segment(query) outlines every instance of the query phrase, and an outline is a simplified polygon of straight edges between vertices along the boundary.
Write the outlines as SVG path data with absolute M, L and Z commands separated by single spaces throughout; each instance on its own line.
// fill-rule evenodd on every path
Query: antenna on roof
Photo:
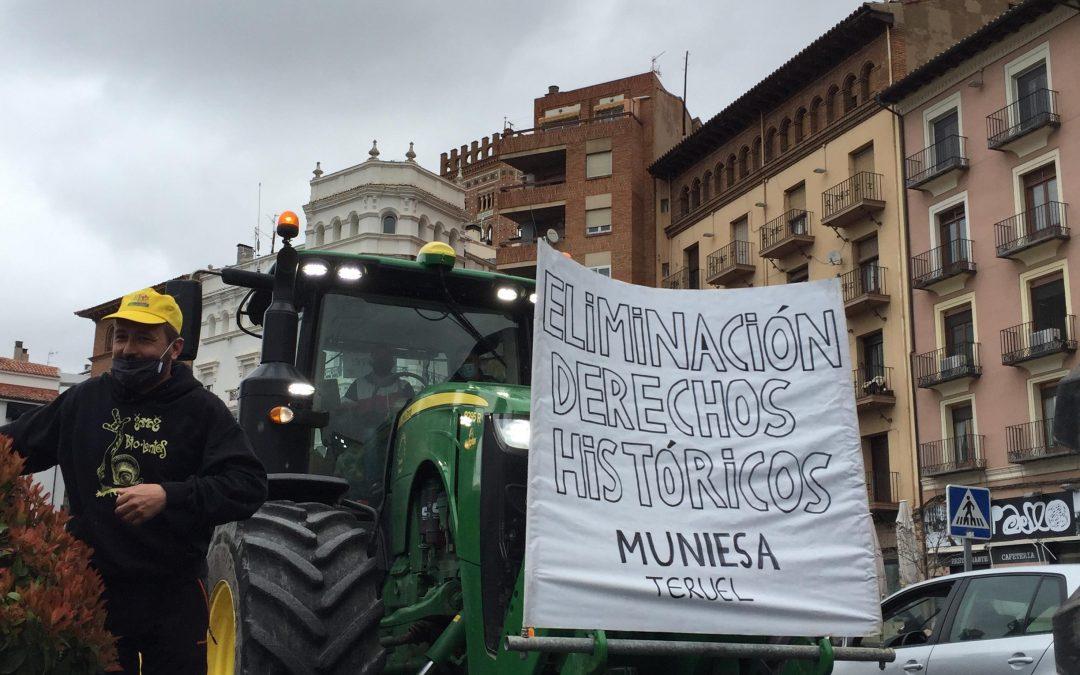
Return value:
M 687 88 L 688 60 L 689 53 L 687 49 L 685 53 L 684 62 L 684 84 L 682 100 L 683 115 L 682 124 L 682 135 L 686 137 L 686 118 L 688 113 L 686 104 Z
M 256 225 L 254 229 L 255 241 L 255 257 L 258 258 L 260 254 L 260 234 L 259 221 L 261 217 L 261 180 L 258 184 L 258 197 L 257 212 Z
M 651 71 L 659 77 L 662 74 L 658 67 L 658 59 L 666 53 L 666 50 L 658 54 L 651 57 Z

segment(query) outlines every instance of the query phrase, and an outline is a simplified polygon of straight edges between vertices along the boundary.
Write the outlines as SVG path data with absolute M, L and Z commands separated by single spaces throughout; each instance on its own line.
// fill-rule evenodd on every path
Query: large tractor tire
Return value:
M 316 503 L 269 501 L 249 520 L 217 527 L 208 552 L 209 571 L 207 588 L 210 595 L 209 675 L 332 675 L 381 673 L 386 652 L 379 644 L 377 631 L 383 608 L 379 591 L 382 576 L 368 550 L 369 531 L 351 512 Z

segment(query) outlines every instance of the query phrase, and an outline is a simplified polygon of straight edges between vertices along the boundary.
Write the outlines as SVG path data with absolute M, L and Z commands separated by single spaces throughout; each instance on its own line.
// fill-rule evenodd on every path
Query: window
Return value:
M 872 144 L 871 144 L 854 152 L 849 155 L 852 172 L 852 175 L 862 172 L 874 173 L 874 149 Z
M 859 351 L 861 356 L 863 372 L 863 382 L 868 385 L 876 382 L 884 385 L 885 365 L 883 335 L 881 331 L 876 331 L 860 337 L 858 341 Z
M 668 213 L 670 208 L 669 199 L 667 198 L 661 198 L 660 203 L 660 213 Z
M 714 193 L 718 195 L 722 192 L 722 176 L 725 168 L 723 163 L 721 163 L 716 165 L 714 175 Z
M 884 291 L 881 287 L 881 277 L 878 264 L 879 260 L 878 243 L 878 236 L 874 234 L 855 242 L 855 256 L 859 272 L 860 292 L 870 294 L 880 294 Z
M 762 167 L 762 142 L 761 137 L 755 137 L 752 146 L 752 167 L 754 171 Z
M 698 280 L 699 272 L 699 247 L 696 243 L 684 249 L 684 262 L 687 273 L 687 278 L 688 288 L 693 289 L 699 288 Z
M 970 305 L 963 306 L 950 310 L 943 316 L 944 332 L 944 341 L 947 357 L 967 355 L 975 338 L 974 332 L 973 313 Z
M 1060 604 L 1062 597 L 1060 582 L 1037 575 L 1008 574 L 972 578 L 957 609 L 947 641 L 958 642 L 1006 638 L 1049 631 L 1051 629 L 1046 614 L 1052 615 L 1050 608 Z M 1040 585 L 1048 586 L 1047 592 L 1040 593 Z
M 612 147 L 610 138 L 603 139 L 593 139 L 586 142 L 586 178 L 594 178 L 612 175 Z
M 680 215 L 685 215 L 690 211 L 689 187 L 684 185 L 680 193 Z
M 807 112 L 805 108 L 799 108 L 795 114 L 794 123 L 794 139 L 795 143 L 801 142 L 806 136 L 806 131 Z
M 922 644 L 927 642 L 944 619 L 947 602 L 954 582 L 942 582 L 921 587 L 893 599 L 882 608 L 883 622 L 883 632 L 880 637 L 864 638 L 858 641 L 858 646 L 900 648 Z
M 749 229 L 748 216 L 745 215 L 730 223 L 731 235 L 731 241 L 738 241 L 749 242 Z
M 701 183 L 700 179 L 695 178 L 692 184 L 690 195 L 690 206 L 691 210 L 697 209 L 701 203 Z
M 836 98 L 839 91 L 838 87 L 836 85 L 832 85 L 828 90 L 825 103 L 826 113 L 826 123 L 830 124 L 835 120 L 836 114 Z
M 863 66 L 860 73 L 859 82 L 859 86 L 860 92 L 859 96 L 862 103 L 866 103 L 870 100 L 871 84 L 871 75 L 875 65 L 867 61 Z
M 706 171 L 702 181 L 702 197 L 703 203 L 708 202 L 711 197 L 711 188 L 713 180 L 713 176 L 711 171 Z
M 953 461 L 958 464 L 962 464 L 974 458 L 975 444 L 975 431 L 972 405 L 970 401 L 948 407 L 950 439 L 952 438 Z
M 611 265 L 603 265 L 601 266 L 594 266 L 587 268 L 605 277 L 611 277 Z
M 1059 381 L 1055 381 L 1042 383 L 1038 385 L 1038 409 L 1042 420 L 1051 420 L 1055 417 L 1057 386 Z
M 780 153 L 784 153 L 789 150 L 791 122 L 789 118 L 784 118 L 779 128 L 779 149 Z
M 1034 280 L 1029 286 L 1029 295 L 1032 326 L 1031 342 L 1033 348 L 1039 345 L 1067 338 L 1066 323 L 1067 308 L 1063 276 L 1059 273 Z
M 961 203 L 953 207 L 939 212 L 936 216 L 938 228 L 938 241 L 940 248 L 940 261 L 931 262 L 940 262 L 940 269 L 947 270 L 950 265 L 968 260 L 966 244 L 966 215 L 964 203 Z
M 387 214 L 382 219 L 382 232 L 385 234 L 396 234 L 396 226 L 397 220 L 395 216 L 391 214 Z
M 850 74 L 845 78 L 842 93 L 843 113 L 846 114 L 854 110 L 858 103 L 856 96 L 856 78 L 854 74 Z
M 1036 123 L 1046 114 L 1051 111 L 1047 72 L 1045 61 L 1041 61 L 1013 77 L 1013 87 L 1015 92 L 1017 109 L 1016 114 L 1016 122 L 1022 127 Z
M 611 232 L 612 228 L 612 210 L 610 206 L 605 207 L 591 208 L 586 210 L 586 235 L 598 234 Z
M 809 268 L 808 263 L 799 267 L 793 269 L 787 272 L 787 282 L 790 283 L 804 282 L 809 280 Z
M 1061 226 L 1062 210 L 1058 208 L 1058 184 L 1055 163 L 1052 162 L 1035 170 L 1022 175 L 1021 179 L 1027 216 L 1024 220 L 1029 233 Z
M 817 133 L 821 129 L 820 110 L 822 105 L 822 101 L 821 97 L 816 97 L 812 100 L 809 112 L 809 130 L 811 134 Z
M 773 160 L 775 156 L 775 150 L 777 130 L 771 126 L 766 133 L 764 143 L 764 158 L 765 162 L 769 162 Z
M 930 128 L 933 150 L 928 162 L 931 167 L 938 167 L 958 159 L 962 156 L 960 145 L 959 130 L 959 117 L 957 108 L 953 108 L 944 114 L 937 117 L 930 122 Z
M 735 183 L 736 177 L 736 158 L 735 154 L 731 154 L 728 158 L 726 166 L 726 183 L 729 188 Z
M 793 210 L 806 211 L 806 197 L 805 182 L 800 183 L 786 190 L 784 194 L 785 206 L 785 210 L 789 211 Z
M 748 146 L 743 146 L 740 151 L 738 163 L 739 163 L 739 179 L 745 178 L 748 175 L 750 170 L 749 166 L 750 156 L 750 151 Z
M 890 472 L 888 435 L 886 433 L 872 436 L 867 439 L 870 458 L 870 473 L 868 484 L 872 501 L 894 503 L 898 495 L 894 495 Z M 884 381 L 880 376 L 879 380 L 869 379 L 865 380 L 866 386 L 872 391 L 879 381 Z
M 661 278 L 667 278 L 670 274 L 670 263 L 665 262 L 661 264 Z

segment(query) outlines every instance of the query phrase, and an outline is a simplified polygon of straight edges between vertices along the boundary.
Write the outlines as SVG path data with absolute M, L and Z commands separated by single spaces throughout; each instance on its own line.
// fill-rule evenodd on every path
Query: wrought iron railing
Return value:
M 977 269 L 973 257 L 973 241 L 968 239 L 954 239 L 938 247 L 912 257 L 911 262 L 912 284 L 919 289 L 941 280 L 965 272 L 973 272 Z
M 928 476 L 938 475 L 952 472 L 985 468 L 984 443 L 984 436 L 980 434 L 967 434 L 919 444 L 919 459 L 923 475 Z
M 683 289 L 698 288 L 698 269 L 683 268 L 662 279 L 662 287 L 669 289 Z
M 850 178 L 828 189 L 822 193 L 822 218 L 823 222 L 835 214 L 843 211 L 865 200 L 882 200 L 882 193 L 881 186 L 883 179 L 881 174 L 863 171 L 855 174 Z
M 755 265 L 753 257 L 753 244 L 748 241 L 735 240 L 715 251 L 706 258 L 706 271 L 707 279 L 711 279 L 726 272 L 739 265 L 751 266 Z
M 1070 237 L 1067 222 L 1067 203 L 1051 201 L 1001 221 L 995 224 L 995 242 L 998 257 L 1005 257 L 1010 253 L 1049 239 Z
M 844 302 L 849 302 L 865 295 L 887 295 L 886 286 L 886 276 L 887 268 L 874 264 L 869 264 L 861 266 L 842 275 L 841 280 Z
M 869 501 L 881 503 L 897 503 L 899 495 L 899 472 L 885 471 L 868 471 L 865 475 Z
M 987 140 L 989 149 L 997 149 L 1012 140 L 1044 126 L 1061 124 L 1057 108 L 1057 92 L 1049 89 L 1040 89 L 1022 97 L 1014 102 L 987 116 Z
M 792 209 L 762 226 L 761 233 L 761 250 L 763 251 L 790 238 L 797 236 L 807 236 L 811 234 L 810 222 L 812 213 L 801 209 Z
M 981 375 L 981 362 L 979 356 L 979 342 L 965 342 L 914 356 L 914 366 L 917 385 L 924 388 L 962 377 L 975 377 Z
M 632 112 L 624 112 L 620 113 L 586 118 L 570 118 L 562 120 L 547 122 L 542 121 L 539 127 L 516 130 L 506 130 L 503 135 L 503 139 L 519 136 L 535 135 L 540 132 L 597 123 L 607 123 L 624 118 L 632 118 L 641 123 Z
M 1076 350 L 1077 342 L 1074 330 L 1075 317 L 1071 315 L 1062 315 L 1049 322 L 1027 322 L 1003 329 L 1000 333 L 1001 347 L 1001 356 L 1003 365 L 1012 365 L 1043 356 Z
M 892 381 L 892 367 L 873 365 L 861 365 L 853 370 L 853 381 L 856 399 L 868 396 L 895 396 Z
M 966 137 L 955 135 L 951 135 L 936 141 L 934 144 L 910 156 L 905 159 L 905 175 L 907 187 L 914 187 L 940 174 L 955 168 L 967 166 L 968 160 L 966 152 Z
M 1060 446 L 1055 442 L 1053 432 L 1054 418 L 1050 418 L 1005 427 L 1007 454 L 1010 462 L 1018 463 L 1053 456 L 1075 452 L 1065 446 Z
M 526 190 L 566 183 L 565 175 L 536 180 L 527 180 L 524 178 L 519 182 L 499 187 L 501 192 L 506 192 L 516 190 Z

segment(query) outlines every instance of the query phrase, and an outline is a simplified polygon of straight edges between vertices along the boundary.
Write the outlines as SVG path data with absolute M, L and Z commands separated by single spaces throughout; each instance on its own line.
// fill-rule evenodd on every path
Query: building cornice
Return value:
M 467 213 L 464 208 L 459 207 L 419 187 L 405 184 L 387 184 L 369 183 L 311 201 L 303 206 L 306 217 L 310 220 L 316 211 L 339 206 L 355 199 L 367 196 L 381 196 L 413 197 L 431 206 L 444 213 L 449 217 L 454 217 L 464 221 L 468 220 Z M 378 212 L 358 211 L 357 215 L 373 213 Z

